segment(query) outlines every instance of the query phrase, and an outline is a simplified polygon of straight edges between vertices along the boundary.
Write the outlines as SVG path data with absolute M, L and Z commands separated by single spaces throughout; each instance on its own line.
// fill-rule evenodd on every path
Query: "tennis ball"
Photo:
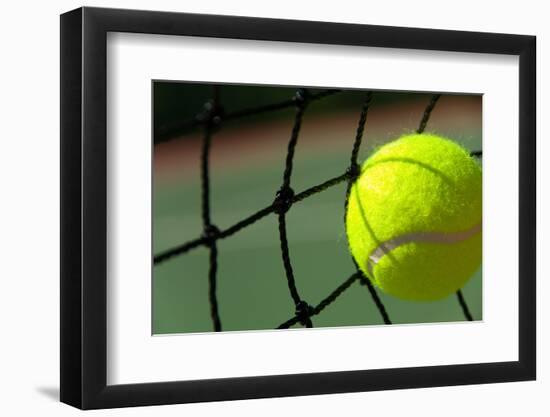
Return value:
M 441 299 L 460 289 L 480 266 L 482 251 L 482 174 L 480 165 L 465 149 L 451 140 L 431 134 L 410 134 L 379 148 L 362 166 L 360 175 L 351 187 L 346 215 L 346 229 L 350 250 L 358 266 L 373 284 L 385 292 L 401 299 L 420 301 L 427 301 Z

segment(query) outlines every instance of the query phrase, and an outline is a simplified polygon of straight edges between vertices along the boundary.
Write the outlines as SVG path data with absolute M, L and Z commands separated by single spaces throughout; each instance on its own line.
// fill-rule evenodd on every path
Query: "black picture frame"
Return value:
M 95 8 L 84 7 L 61 15 L 61 370 L 61 401 L 82 409 L 89 409 L 290 396 L 532 380 L 536 378 L 536 186 L 536 143 L 536 38 L 532 36 L 287 20 Z M 121 32 L 329 44 L 515 55 L 519 57 L 519 271 L 519 361 L 506 362 L 350 371 L 118 385 L 107 386 L 107 323 L 106 246 L 107 242 L 106 39 L 108 32 Z

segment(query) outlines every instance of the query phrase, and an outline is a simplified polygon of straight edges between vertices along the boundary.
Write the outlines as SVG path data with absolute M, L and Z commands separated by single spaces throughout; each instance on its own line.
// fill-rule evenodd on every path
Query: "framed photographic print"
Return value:
M 85 409 L 531 380 L 536 376 L 535 327 L 535 38 L 529 36 L 145 11 L 82 8 L 61 15 L 61 401 Z

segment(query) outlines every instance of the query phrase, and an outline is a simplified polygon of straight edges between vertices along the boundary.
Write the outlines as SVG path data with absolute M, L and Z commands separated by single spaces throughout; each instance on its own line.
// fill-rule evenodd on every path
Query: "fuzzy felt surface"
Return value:
M 380 148 L 363 164 L 360 176 L 351 189 L 346 217 L 346 229 L 351 252 L 358 265 L 374 284 L 386 292 L 399 298 L 422 301 L 440 299 L 461 288 L 481 264 L 481 232 L 463 241 L 450 243 L 446 242 L 445 234 L 452 235 L 472 228 L 481 223 L 482 213 L 482 174 L 480 164 L 469 155 L 468 151 L 453 141 L 433 134 L 412 134 L 400 138 Z M 404 235 L 418 232 L 422 233 L 437 232 L 442 235 L 442 243 L 426 242 L 410 242 L 389 251 L 369 269 L 369 256 L 384 243 Z

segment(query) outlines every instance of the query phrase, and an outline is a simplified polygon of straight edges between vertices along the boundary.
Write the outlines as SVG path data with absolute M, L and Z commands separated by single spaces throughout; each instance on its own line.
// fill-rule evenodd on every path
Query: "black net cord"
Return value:
M 372 100 L 373 96 L 372 92 L 368 92 L 365 98 L 360 114 L 355 137 L 350 158 L 350 165 L 348 169 L 349 176 L 348 177 L 345 197 L 344 224 L 346 224 L 346 215 L 348 207 L 350 194 L 352 186 L 359 176 L 360 174 L 360 168 L 358 162 L 358 156 L 363 139 L 368 113 Z M 368 278 L 363 275 L 352 256 L 352 258 L 355 268 L 361 277 L 361 284 L 367 286 L 369 293 L 379 312 L 385 324 L 391 324 L 391 320 L 383 303 L 379 297 L 376 290 Z
M 204 123 L 204 119 L 199 115 L 191 119 L 186 120 L 169 125 L 160 126 L 158 130 L 155 134 L 155 144 L 171 141 L 176 139 L 182 135 L 191 131 Z M 280 102 L 252 108 L 248 108 L 225 114 L 223 118 L 225 123 L 247 117 L 259 115 L 265 113 L 288 109 L 295 106 L 295 99 L 289 99 Z M 309 95 L 309 101 L 311 102 L 325 98 L 342 92 L 342 90 L 336 89 L 332 89 Z
M 214 329 L 217 333 L 218 332 L 222 331 L 222 326 L 220 318 L 218 305 L 217 294 L 217 256 L 218 254 L 217 245 L 215 241 L 210 245 L 210 255 L 209 278 L 209 297 L 210 311 Z
M 354 141 L 350 158 L 350 164 L 348 170 L 349 174 L 346 191 L 345 200 L 344 223 L 345 221 L 351 188 L 353 184 L 360 175 L 360 168 L 357 160 L 362 141 L 363 136 L 367 119 L 368 112 L 372 99 L 372 92 L 368 92 L 362 107 Z
M 222 331 L 222 326 L 219 313 L 217 294 L 217 282 L 218 256 L 217 244 L 216 240 L 219 230 L 211 221 L 210 196 L 210 171 L 209 162 L 212 139 L 214 131 L 219 125 L 221 121 L 220 94 L 219 86 L 213 86 L 213 99 L 209 102 L 205 104 L 204 117 L 206 121 L 204 129 L 203 145 L 201 155 L 201 209 L 203 225 L 203 236 L 210 251 L 208 279 L 209 285 L 209 291 L 208 295 L 211 315 L 214 331 L 218 332 Z
M 288 287 L 291 297 L 295 305 L 296 316 L 300 316 L 300 322 L 308 328 L 314 327 L 310 317 L 309 305 L 303 301 L 298 291 L 290 258 L 290 252 L 287 235 L 286 218 L 286 214 L 293 204 L 294 192 L 290 185 L 295 151 L 297 144 L 303 118 L 308 102 L 308 91 L 304 89 L 299 89 L 296 93 L 294 99 L 296 106 L 296 113 L 290 139 L 289 139 L 282 185 L 276 195 L 275 202 L 275 209 L 278 216 L 278 225 L 280 241 L 281 254 Z
M 362 274 L 362 278 L 360 282 L 362 285 L 366 286 L 384 322 L 384 324 L 388 325 L 392 324 L 386 309 L 370 279 L 369 279 Z
M 342 294 L 355 282 L 361 278 L 361 273 L 357 271 L 348 278 L 330 294 L 317 305 L 317 306 L 310 308 L 309 315 L 310 317 L 318 314 L 323 311 L 326 307 L 332 303 Z M 295 316 L 279 325 L 276 329 L 287 329 L 301 321 L 301 316 L 297 314 Z
M 468 321 L 473 321 L 473 318 L 467 305 L 462 292 L 463 291 L 459 290 L 456 292 L 457 298 L 462 309 L 465 317 Z
M 431 98 L 423 114 L 421 121 L 417 130 L 417 134 L 418 132 L 420 134 L 424 132 L 431 115 L 432 112 L 441 96 L 440 94 L 434 94 Z
M 216 237 L 217 240 L 226 238 L 255 223 L 259 220 L 275 212 L 276 210 L 276 204 L 272 204 L 256 212 L 242 220 L 223 230 L 220 230 Z M 183 254 L 198 247 L 207 245 L 208 239 L 204 236 L 200 237 L 155 255 L 154 260 L 155 265 L 160 264 L 175 256 Z M 338 184 L 342 183 L 348 179 L 349 173 L 345 173 L 324 182 L 318 185 L 309 188 L 293 196 L 292 203 L 296 203 Z

